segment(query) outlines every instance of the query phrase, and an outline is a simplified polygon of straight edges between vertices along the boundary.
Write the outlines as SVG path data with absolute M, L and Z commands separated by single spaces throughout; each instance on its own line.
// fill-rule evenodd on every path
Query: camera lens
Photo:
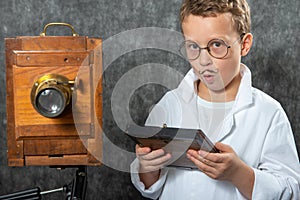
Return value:
M 66 102 L 65 97 L 60 90 L 58 90 L 54 88 L 46 88 L 48 89 L 41 90 L 38 94 L 36 100 L 36 105 L 41 114 L 48 117 L 56 117 L 60 115 L 63 111 L 66 105 Z
M 72 83 L 65 77 L 61 75 L 55 74 L 46 74 L 35 81 L 32 87 L 31 92 L 31 102 L 36 111 L 40 114 L 44 116 L 49 118 L 53 118 L 57 117 L 63 113 L 65 109 L 69 104 L 71 99 L 72 93 Z

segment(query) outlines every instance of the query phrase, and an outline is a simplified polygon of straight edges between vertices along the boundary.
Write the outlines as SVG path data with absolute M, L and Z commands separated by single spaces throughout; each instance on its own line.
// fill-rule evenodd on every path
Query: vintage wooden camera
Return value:
M 102 146 L 102 134 L 101 130 L 102 120 L 102 83 L 101 79 L 102 65 L 101 38 L 89 38 L 85 36 L 78 36 L 71 24 L 61 23 L 51 23 L 46 25 L 40 36 L 22 36 L 5 39 L 6 57 L 7 115 L 7 130 L 8 166 L 40 165 L 55 166 L 90 165 L 100 165 Z M 73 36 L 46 36 L 46 29 L 50 26 L 66 26 L 72 30 Z M 76 121 L 74 117 L 74 108 L 76 112 Z M 80 130 L 76 127 L 76 123 L 79 124 Z

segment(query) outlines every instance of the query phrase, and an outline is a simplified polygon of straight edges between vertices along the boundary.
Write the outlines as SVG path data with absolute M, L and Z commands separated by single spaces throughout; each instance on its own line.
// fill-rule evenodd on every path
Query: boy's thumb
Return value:
M 217 142 L 215 145 L 215 146 L 219 151 L 224 152 L 231 152 L 232 150 L 232 148 L 230 146 L 220 142 Z

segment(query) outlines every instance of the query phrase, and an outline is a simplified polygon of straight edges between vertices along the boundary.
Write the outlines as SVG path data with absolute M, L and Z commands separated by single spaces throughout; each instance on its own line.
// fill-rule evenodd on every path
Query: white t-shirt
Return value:
M 198 128 L 202 130 L 210 139 L 211 141 L 215 143 L 218 135 L 222 131 L 224 123 L 224 120 L 228 114 L 231 110 L 234 104 L 234 101 L 230 102 L 221 103 L 213 102 L 209 102 L 197 96 L 196 99 L 196 110 L 197 114 Z

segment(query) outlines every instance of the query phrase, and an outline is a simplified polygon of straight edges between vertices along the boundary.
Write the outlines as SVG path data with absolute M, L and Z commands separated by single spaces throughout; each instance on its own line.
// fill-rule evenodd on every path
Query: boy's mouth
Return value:
M 215 75 L 218 73 L 218 69 L 206 69 L 202 71 L 200 69 L 199 73 L 201 77 L 202 75 L 203 81 L 204 81 L 209 84 L 209 83 L 213 83 L 215 79 Z
M 203 77 L 206 83 L 212 83 L 214 81 L 214 77 L 216 76 L 210 74 L 206 74 L 204 75 L 203 76 Z

